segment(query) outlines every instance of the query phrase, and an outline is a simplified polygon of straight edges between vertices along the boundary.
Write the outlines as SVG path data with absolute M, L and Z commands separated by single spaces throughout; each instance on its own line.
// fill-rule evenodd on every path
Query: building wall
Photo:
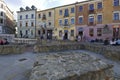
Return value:
M 36 20 L 37 28 L 36 35 L 39 36 L 45 36 L 45 38 L 47 38 L 49 33 L 50 33 L 50 38 L 54 37 L 53 36 L 54 24 L 54 19 L 55 17 L 54 12 L 54 8 L 51 9 L 50 9 L 39 11 L 37 13 L 37 22 Z M 44 18 L 44 14 L 46 18 L 45 20 Z M 45 33 L 42 31 L 45 30 Z M 45 27 L 45 25 L 46 25 L 46 26 Z M 40 31 L 40 32 L 39 33 L 39 31 Z M 50 31 L 52 32 L 49 32 Z
M 18 14 L 17 17 L 18 21 L 17 25 L 18 29 L 18 33 L 17 37 L 31 38 L 35 38 L 36 34 L 35 35 L 36 31 L 36 9 L 34 10 L 29 10 L 25 11 L 27 10 L 23 11 L 18 11 L 17 14 Z M 32 19 L 31 16 L 33 13 L 34 17 Z M 26 15 L 28 15 L 28 19 L 26 19 Z M 26 26 L 26 21 L 28 24 L 28 26 Z M 20 16 L 22 16 L 22 19 L 20 19 Z M 32 23 L 33 21 L 33 26 L 31 25 Z M 20 27 L 20 22 L 22 24 Z M 22 31 L 22 33 L 19 32 Z M 27 35 L 26 33 L 27 30 Z
M 76 32 L 75 32 L 75 4 L 67 5 L 66 6 L 57 7 L 57 8 L 55 8 L 55 30 L 54 30 L 55 35 L 57 37 L 57 39 L 63 39 L 64 36 L 65 36 L 65 31 L 68 31 L 68 35 L 67 36 L 69 40 L 74 40 L 75 39 L 75 34 Z M 64 17 L 65 9 L 68 9 L 69 12 L 69 16 L 68 17 Z M 68 19 L 68 26 L 65 26 L 64 21 L 65 19 Z M 74 24 L 71 24 L 71 18 L 74 18 Z M 71 36 L 71 32 L 69 31 L 74 30 L 74 35 L 73 36 Z M 71 13 L 71 8 L 74 8 L 74 13 Z M 61 25 L 59 25 L 59 20 L 62 20 L 62 24 Z M 59 14 L 59 11 L 62 10 L 62 15 Z M 62 31 L 62 33 L 60 34 L 59 31 Z M 61 36 L 60 36 L 61 35 Z
M 3 34 L 8 33 L 14 33 L 14 28 L 15 30 L 13 19 L 14 21 L 14 18 L 13 15 L 14 17 L 13 13 L 9 8 L 4 1 L 5 0 L 0 0 L 0 26 L 2 26 L 1 30 L 2 28 L 1 33 L 5 33 Z
M 107 1 L 105 0 L 95 0 L 97 1 L 93 0 L 95 1 L 89 1 L 81 2 L 76 4 L 76 35 L 79 35 L 79 32 L 82 32 L 83 33 L 81 37 L 83 39 L 90 40 L 88 41 L 98 39 L 103 39 L 103 40 L 107 38 L 112 38 L 112 25 L 111 25 L 113 18 L 112 9 L 113 11 L 113 4 L 112 0 Z M 93 16 L 94 17 L 94 21 L 92 25 L 90 24 L 89 20 L 89 16 Z M 89 6 L 90 4 L 94 4 L 94 10 L 92 12 L 89 10 Z M 80 24 L 78 18 L 81 16 L 83 16 L 83 23 Z M 98 15 L 102 15 L 102 21 L 100 22 L 98 22 Z M 98 3 L 99 3 L 102 2 L 102 8 L 100 9 L 96 8 L 98 7 Z M 83 6 L 83 11 L 81 12 L 79 12 L 79 6 Z M 90 29 L 93 29 L 93 36 L 90 36 Z M 101 36 L 98 35 L 98 29 L 101 29 Z M 108 30 L 109 31 L 104 30 L 104 28 L 107 24 Z M 107 10 L 108 9 L 110 10 Z

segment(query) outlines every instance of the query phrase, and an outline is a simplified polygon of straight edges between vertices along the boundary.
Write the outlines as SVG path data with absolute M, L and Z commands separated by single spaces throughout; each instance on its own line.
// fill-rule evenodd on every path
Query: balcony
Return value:
M 68 24 L 64 24 L 64 26 L 70 26 Z
M 89 21 L 88 26 L 95 26 L 95 23 L 94 22 L 90 22 Z
M 64 18 L 67 17 L 69 17 L 69 14 L 64 14 Z
M 68 24 L 63 24 L 63 28 L 69 28 L 71 26 Z
M 95 12 L 94 8 L 93 10 L 89 10 L 89 14 L 91 14 L 95 13 Z

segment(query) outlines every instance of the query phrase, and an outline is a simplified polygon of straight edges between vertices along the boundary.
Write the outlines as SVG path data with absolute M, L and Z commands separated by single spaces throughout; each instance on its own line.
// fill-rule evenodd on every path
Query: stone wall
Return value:
M 97 53 L 105 55 L 104 56 L 113 60 L 117 60 L 120 61 L 120 53 L 119 55 L 120 51 L 120 46 L 111 46 L 109 45 L 105 46 L 102 44 L 88 43 L 76 43 L 72 44 L 66 44 L 52 45 L 35 45 L 34 48 L 34 52 L 39 52 L 37 53 L 44 52 L 51 52 L 55 51 L 68 50 L 79 50 L 79 49 L 91 51 Z
M 0 46 L 0 54 L 3 54 L 1 55 L 6 54 L 19 54 L 24 52 L 25 50 L 25 45 L 4 45 Z
M 29 80 L 114 80 L 113 77 L 113 72 L 112 68 L 113 66 L 109 64 L 107 64 L 98 59 L 93 56 L 91 56 L 85 53 L 75 52 L 58 52 L 54 53 L 42 54 L 38 56 L 38 60 L 37 65 L 34 65 L 34 68 L 32 70 L 31 75 Z

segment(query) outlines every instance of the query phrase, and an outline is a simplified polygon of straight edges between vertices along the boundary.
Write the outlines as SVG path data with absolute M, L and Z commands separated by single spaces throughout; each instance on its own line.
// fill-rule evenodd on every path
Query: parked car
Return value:
M 0 39 L 0 45 L 2 45 L 9 44 L 9 43 L 5 37 L 4 39 Z
M 120 45 L 120 39 L 118 39 L 117 41 L 116 39 L 116 44 L 119 45 Z

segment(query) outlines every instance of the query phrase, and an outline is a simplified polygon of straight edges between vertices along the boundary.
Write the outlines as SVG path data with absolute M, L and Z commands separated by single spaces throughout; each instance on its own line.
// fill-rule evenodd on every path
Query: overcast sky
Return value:
M 16 11 L 19 11 L 20 6 L 21 7 L 25 8 L 27 6 L 31 7 L 31 5 L 35 5 L 37 8 L 42 10 L 54 7 L 68 4 L 74 3 L 78 1 L 79 2 L 84 1 L 86 0 L 4 0 L 8 7 L 13 11 L 14 11 L 14 15 L 16 20 Z

